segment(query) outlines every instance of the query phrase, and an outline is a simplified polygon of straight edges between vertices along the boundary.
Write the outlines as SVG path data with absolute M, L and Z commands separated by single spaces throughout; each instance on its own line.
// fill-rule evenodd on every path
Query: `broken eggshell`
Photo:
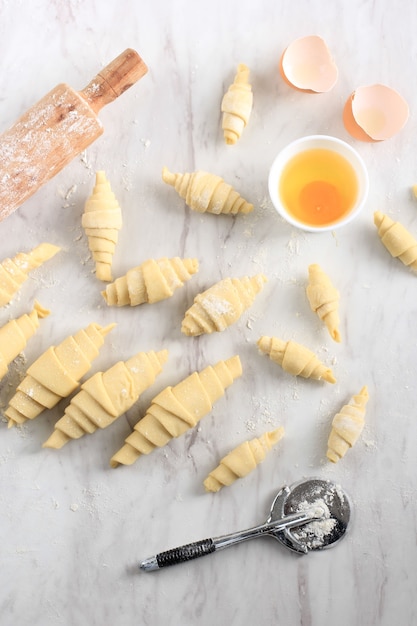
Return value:
M 375 84 L 359 87 L 351 94 L 346 102 L 343 113 L 343 121 L 346 129 L 353 138 L 365 141 L 381 141 L 390 138 L 403 128 L 409 117 L 409 108 L 407 103 L 401 95 L 393 89 L 382 84 Z
M 284 51 L 280 60 L 280 72 L 286 82 L 291 86 L 303 91 L 311 93 L 322 93 L 331 90 L 338 78 L 338 70 L 336 65 L 324 40 L 318 36 L 312 35 L 297 39 L 290 44 Z

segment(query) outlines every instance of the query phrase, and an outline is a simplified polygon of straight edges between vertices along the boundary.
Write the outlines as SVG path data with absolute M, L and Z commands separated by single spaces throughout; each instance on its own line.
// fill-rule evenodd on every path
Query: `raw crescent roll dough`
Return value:
M 124 362 L 120 361 L 105 372 L 98 372 L 81 385 L 81 389 L 71 400 L 65 411 L 65 415 L 55 424 L 54 431 L 47 441 L 42 446 L 59 449 L 72 439 L 77 439 L 88 433 L 93 433 L 99 428 L 105 428 L 111 424 L 124 413 L 130 409 L 144 391 L 153 384 L 168 356 L 168 350 L 157 352 L 140 352 Z
M 51 258 L 61 249 L 57 246 L 47 243 L 42 243 L 28 253 L 21 252 L 11 259 L 7 257 L 0 265 L 0 307 L 8 304 L 19 290 L 22 284 L 27 280 L 29 272 L 38 267 Z
M 42 307 L 38 302 L 35 302 L 33 310 L 29 314 L 25 314 L 16 319 L 11 320 L 0 328 L 0 380 L 4 377 L 8 370 L 9 365 L 24 349 L 28 341 L 35 333 L 39 326 L 39 320 L 48 316 L 50 312 Z
M 417 271 L 417 241 L 405 227 L 398 222 L 394 222 L 390 217 L 377 210 L 374 214 L 374 222 L 378 230 L 378 234 L 383 244 L 394 258 L 398 258 L 405 265 L 411 268 L 412 270 Z
M 158 259 L 150 259 L 140 265 L 129 270 L 126 275 L 119 278 L 105 288 L 102 294 L 108 305 L 124 306 L 126 305 L 135 306 L 145 303 L 154 303 L 162 300 L 171 297 L 176 289 L 183 286 L 199 269 L 198 260 L 193 258 L 183 259 L 176 257 L 169 259 L 165 257 Z
M 222 331 L 238 320 L 241 316 L 253 303 L 257 294 L 263 289 L 263 285 L 267 280 L 263 274 L 259 274 L 252 277 L 234 278 L 223 279 L 195 297 L 193 305 L 186 312 L 182 324 L 182 332 L 188 336 L 194 336 Z
M 312 264 L 308 267 L 309 275 L 309 281 L 306 290 L 307 297 L 311 308 L 319 317 L 325 323 L 330 335 L 335 341 L 340 342 L 341 340 L 339 328 L 340 320 L 338 312 L 339 300 L 339 293 L 332 283 L 329 278 L 318 264 Z
M 249 83 L 249 68 L 244 64 L 238 64 L 237 72 L 233 83 L 223 97 L 221 105 L 221 111 L 223 112 L 222 125 L 225 142 L 230 145 L 235 144 L 240 137 L 249 120 L 253 104 L 253 95 L 251 87 Z
M 365 385 L 358 394 L 353 396 L 347 405 L 343 406 L 340 412 L 335 415 L 332 422 L 332 427 L 328 442 L 327 458 L 333 463 L 337 463 L 356 442 L 360 435 L 364 427 L 364 420 L 366 407 L 369 397 L 368 391 Z
M 115 324 L 111 324 L 105 327 L 92 323 L 86 328 L 67 338 L 55 347 L 50 347 L 28 368 L 26 376 L 18 386 L 15 394 L 10 401 L 5 414 L 8 420 L 8 427 L 23 423 L 29 419 L 34 419 L 46 409 L 53 408 L 61 399 L 70 395 L 78 386 L 80 379 L 89 371 L 93 360 L 99 355 L 99 348 L 103 345 L 105 336 L 114 328 Z
M 310 378 L 318 380 L 322 379 L 334 384 L 336 380 L 330 368 L 326 367 L 317 357 L 313 352 L 304 346 L 291 340 L 287 342 L 275 337 L 262 336 L 257 343 L 259 349 L 262 353 L 267 355 L 276 363 L 289 373 L 295 376 L 301 376 L 305 378 Z
M 225 361 L 221 361 L 213 366 L 209 366 L 200 372 L 195 372 L 173 387 L 169 386 L 154 398 L 146 414 L 135 426 L 132 434 L 127 437 L 125 445 L 113 456 L 110 463 L 112 467 L 116 467 L 120 464 L 129 465 L 135 462 L 140 455 L 152 452 L 155 448 L 165 446 L 173 437 L 178 437 L 194 426 L 207 414 L 211 411 L 215 402 L 224 395 L 224 391 L 242 374 L 241 362 L 238 355 Z
M 224 486 L 229 486 L 239 478 L 244 477 L 252 471 L 265 459 L 266 455 L 271 449 L 284 435 L 284 428 L 281 427 L 276 430 L 264 433 L 260 438 L 255 438 L 249 441 L 244 442 L 234 449 L 223 458 L 220 463 L 208 476 L 204 481 L 204 485 L 207 491 L 212 492 L 217 492 Z
M 118 232 L 122 226 L 122 215 L 120 206 L 103 171 L 96 171 L 96 179 L 92 194 L 86 201 L 82 218 L 82 225 L 88 238 L 88 245 L 95 261 L 96 271 L 96 277 L 100 280 L 109 282 L 112 280 L 111 269 L 113 257 L 118 238 Z
M 235 215 L 239 213 L 247 214 L 253 210 L 253 204 L 248 203 L 244 198 L 219 176 L 203 171 L 181 174 L 179 173 L 173 174 L 164 166 L 162 173 L 163 181 L 174 187 L 180 196 L 191 209 L 201 213 L 226 214 Z

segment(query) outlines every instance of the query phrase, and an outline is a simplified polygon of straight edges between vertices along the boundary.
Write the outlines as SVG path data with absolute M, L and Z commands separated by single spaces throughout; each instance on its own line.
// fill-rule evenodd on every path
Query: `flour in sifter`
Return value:
M 337 522 L 331 515 L 327 504 L 323 498 L 319 498 L 312 503 L 307 500 L 300 502 L 297 508 L 297 512 L 304 512 L 312 509 L 317 511 L 317 517 L 322 518 L 311 522 L 293 531 L 293 535 L 310 549 L 316 549 L 324 545 L 325 537 L 331 534 Z

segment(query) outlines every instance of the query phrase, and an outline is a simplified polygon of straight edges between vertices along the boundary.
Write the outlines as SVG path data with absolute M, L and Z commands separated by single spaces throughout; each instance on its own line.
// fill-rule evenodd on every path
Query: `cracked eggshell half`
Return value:
M 409 108 L 407 103 L 397 91 L 383 84 L 374 84 L 372 85 L 359 87 L 351 94 L 346 102 L 343 113 L 343 121 L 346 129 L 353 138 L 365 141 L 381 141 L 392 137 L 403 128 L 409 118 Z
M 338 69 L 324 40 L 318 36 L 312 35 L 297 39 L 290 44 L 284 51 L 280 60 L 280 71 L 283 78 L 290 86 L 303 91 L 311 93 L 323 93 L 331 90 L 337 81 L 338 75 Z

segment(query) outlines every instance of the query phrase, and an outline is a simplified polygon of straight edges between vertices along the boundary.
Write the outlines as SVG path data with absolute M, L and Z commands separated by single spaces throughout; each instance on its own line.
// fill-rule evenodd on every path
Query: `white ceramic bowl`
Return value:
M 367 199 L 369 188 L 369 179 L 366 167 L 362 158 L 355 149 L 345 142 L 335 137 L 324 135 L 311 135 L 295 140 L 280 151 L 273 162 L 270 170 L 268 182 L 269 192 L 273 205 L 279 214 L 288 222 L 294 226 L 306 231 L 315 232 L 322 232 L 336 229 L 352 221 L 362 209 Z M 349 211 L 337 221 L 330 224 L 314 226 L 298 220 L 288 212 L 281 199 L 279 192 L 280 182 L 283 170 L 289 161 L 298 154 L 311 149 L 325 149 L 333 151 L 342 156 L 350 163 L 355 172 L 358 185 L 358 191 L 355 203 Z

